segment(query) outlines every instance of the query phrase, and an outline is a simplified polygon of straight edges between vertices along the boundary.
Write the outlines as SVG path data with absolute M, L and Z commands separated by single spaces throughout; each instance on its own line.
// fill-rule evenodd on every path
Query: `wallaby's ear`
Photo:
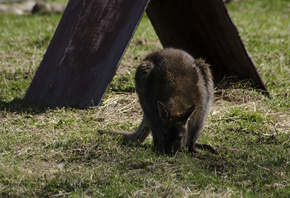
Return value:
M 170 115 L 169 116 L 169 112 L 165 105 L 163 105 L 159 100 L 157 103 L 158 111 L 160 116 L 164 121 L 168 120 Z
M 195 109 L 196 105 L 195 104 L 193 105 L 186 110 L 182 115 L 184 121 L 186 122 Z

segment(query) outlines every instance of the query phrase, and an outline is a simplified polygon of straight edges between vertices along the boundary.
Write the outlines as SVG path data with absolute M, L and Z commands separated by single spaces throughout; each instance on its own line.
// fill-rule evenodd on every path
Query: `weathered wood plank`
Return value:
M 62 105 L 78 106 L 84 108 L 92 104 L 99 104 L 108 85 L 113 77 L 121 59 L 132 36 L 145 10 L 149 0 L 109 0 L 70 0 L 55 33 L 49 46 L 30 86 L 25 97 L 26 101 L 34 102 L 51 106 Z
M 266 94 L 269 95 L 268 91 L 257 71 L 245 47 L 239 34 L 228 13 L 226 6 L 222 0 L 184 0 L 180 1 L 176 0 L 151 0 L 151 1 L 147 9 L 147 13 L 156 32 L 161 42 L 164 47 L 171 47 L 184 49 L 196 57 L 201 57 L 205 58 L 207 62 L 211 63 L 215 76 L 224 75 L 235 75 L 242 79 L 250 79 L 260 87 L 265 90 Z

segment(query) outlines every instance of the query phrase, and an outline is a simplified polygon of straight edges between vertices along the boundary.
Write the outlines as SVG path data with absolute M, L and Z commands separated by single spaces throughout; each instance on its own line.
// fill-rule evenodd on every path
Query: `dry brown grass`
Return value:
M 104 121 L 100 123 L 100 127 L 105 127 L 109 125 L 114 125 L 118 123 L 132 122 L 136 124 L 140 123 L 142 119 L 142 110 L 140 105 L 138 101 L 138 98 L 136 93 L 126 93 L 112 92 L 108 94 L 106 99 L 100 107 L 95 107 L 98 108 L 98 115 L 96 115 L 97 119 Z

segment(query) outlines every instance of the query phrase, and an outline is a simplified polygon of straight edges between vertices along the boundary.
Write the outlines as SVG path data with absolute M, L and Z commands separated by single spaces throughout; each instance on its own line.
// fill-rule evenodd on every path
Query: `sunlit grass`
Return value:
M 97 133 L 95 129 L 116 129 L 134 131 L 142 119 L 142 112 L 134 89 L 134 72 L 141 59 L 149 52 L 162 47 L 147 17 L 143 18 L 131 42 L 129 47 L 101 105 L 84 110 L 66 107 L 52 108 L 24 103 L 23 98 L 36 70 L 40 63 L 61 16 L 57 15 L 33 15 L 21 16 L 0 14 L 0 197 L 150 197 L 290 197 L 289 151 L 290 115 L 289 89 L 290 85 L 289 12 L 290 6 L 287 0 L 234 0 L 228 4 L 230 13 L 261 76 L 272 96 L 271 100 L 251 87 L 248 82 L 233 82 L 231 78 L 226 78 L 218 86 L 215 92 L 216 98 L 200 139 L 200 142 L 212 145 L 219 154 L 214 154 L 200 150 L 195 154 L 191 155 L 185 152 L 180 152 L 174 157 L 165 156 L 153 150 L 150 138 L 142 144 L 123 145 L 120 138 Z

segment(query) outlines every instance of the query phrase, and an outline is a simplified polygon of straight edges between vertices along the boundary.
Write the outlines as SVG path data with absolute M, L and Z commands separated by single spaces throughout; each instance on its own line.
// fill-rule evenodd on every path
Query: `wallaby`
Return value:
M 137 140 L 143 142 L 152 131 L 154 146 L 161 151 L 167 154 L 173 155 L 184 147 L 188 147 L 189 152 L 194 152 L 195 146 L 203 127 L 203 123 L 212 103 L 213 95 L 213 84 L 211 72 L 208 64 L 201 59 L 195 59 L 186 52 L 177 49 L 167 48 L 150 54 L 144 59 L 138 67 L 135 75 L 136 89 L 144 115 L 141 123 L 136 132 L 133 133 L 120 131 L 113 131 L 111 132 L 123 135 L 125 140 L 129 141 L 133 141 Z

